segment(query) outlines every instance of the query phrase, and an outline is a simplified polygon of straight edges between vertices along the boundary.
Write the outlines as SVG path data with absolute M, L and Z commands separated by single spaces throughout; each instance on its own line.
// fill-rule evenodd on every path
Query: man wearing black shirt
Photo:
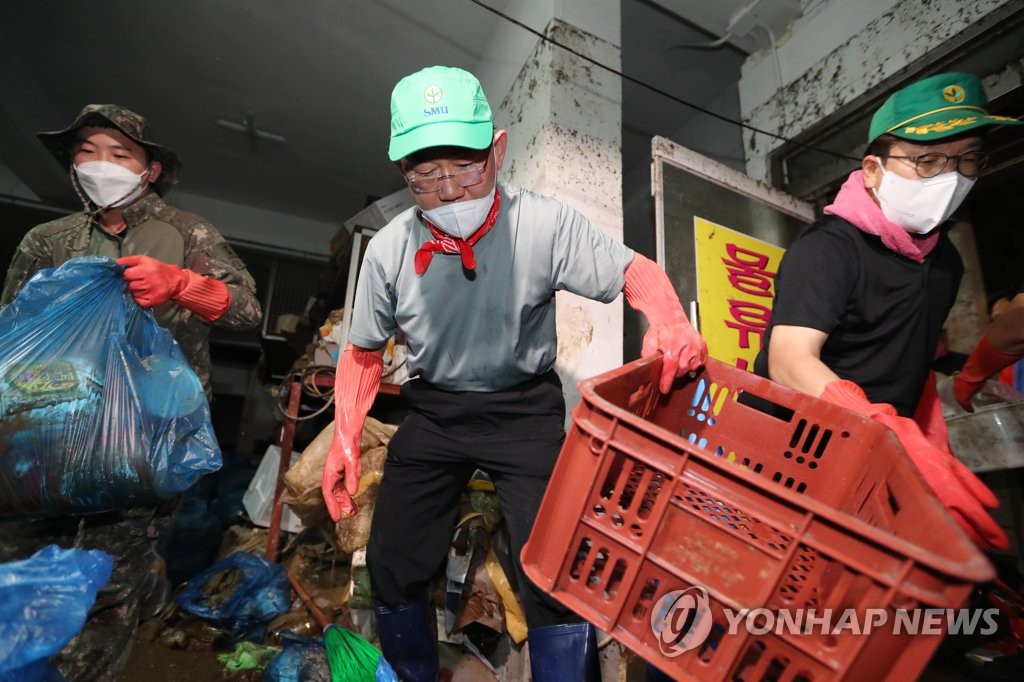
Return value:
M 772 319 L 754 369 L 777 382 L 876 419 L 893 430 L 932 488 L 971 538 L 983 549 L 1008 547 L 1006 536 L 984 509 L 998 506 L 995 496 L 951 454 L 930 368 L 946 317 L 953 304 L 963 271 L 962 261 L 942 226 L 964 199 L 987 160 L 981 144 L 983 127 L 1019 121 L 986 114 L 987 100 L 976 76 L 949 72 L 918 81 L 893 94 L 873 116 L 861 168 L 851 173 L 824 217 L 809 227 L 787 251 L 779 268 Z

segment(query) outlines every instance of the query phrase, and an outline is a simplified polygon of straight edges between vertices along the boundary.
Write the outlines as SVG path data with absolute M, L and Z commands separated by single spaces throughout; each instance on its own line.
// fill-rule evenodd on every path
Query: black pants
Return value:
M 442 391 L 419 379 L 403 384 L 402 396 L 411 410 L 389 443 L 383 478 L 375 508 L 366 557 L 376 600 L 392 607 L 422 598 L 446 559 L 465 485 L 477 468 L 488 473 L 495 485 L 507 525 L 528 627 L 536 627 L 576 621 L 580 618 L 535 587 L 522 572 L 519 554 L 529 534 L 564 438 L 565 405 L 559 379 L 553 371 L 505 391 L 491 393 Z

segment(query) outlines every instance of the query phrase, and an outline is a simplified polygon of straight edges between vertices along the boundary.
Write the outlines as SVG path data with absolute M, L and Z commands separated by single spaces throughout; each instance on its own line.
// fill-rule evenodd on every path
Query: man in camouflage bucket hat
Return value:
M 122 106 L 110 104 L 90 104 L 83 109 L 69 126 L 59 131 L 42 132 L 37 135 L 64 168 L 70 167 L 72 145 L 75 133 L 84 126 L 114 127 L 145 149 L 149 157 L 161 164 L 162 170 L 159 177 L 152 183 L 154 188 L 161 196 L 178 181 L 181 169 L 181 162 L 174 150 L 154 141 L 150 126 L 144 117 Z
M 15 254 L 5 280 L 0 306 L 10 303 L 30 277 L 40 269 L 56 267 L 74 257 L 90 255 L 111 256 L 125 267 L 124 276 L 136 301 L 143 307 L 153 308 L 158 321 L 172 332 L 210 397 L 210 359 L 208 339 L 211 325 L 236 330 L 255 328 L 261 320 L 261 310 L 255 295 L 255 283 L 242 261 L 211 225 L 200 217 L 164 203 L 162 196 L 178 179 L 182 164 L 172 148 L 156 143 L 145 117 L 116 104 L 90 104 L 63 130 L 39 133 L 38 137 L 70 175 L 73 187 L 84 204 L 84 211 L 37 226 L 24 237 Z
M 171 331 L 210 396 L 209 332 L 212 325 L 241 330 L 257 326 L 262 318 L 251 274 L 218 232 L 202 218 L 164 203 L 161 195 L 178 180 L 181 164 L 172 148 L 156 143 L 144 117 L 113 103 L 86 106 L 67 128 L 38 136 L 68 173 L 85 210 L 32 228 L 21 242 L 8 271 L 0 304 L 7 305 L 37 270 L 56 267 L 74 257 L 90 255 L 110 256 L 123 265 L 128 288 L 141 306 L 153 308 L 158 321 Z M 156 541 L 170 524 L 170 503 L 155 508 L 142 507 L 97 514 L 38 520 L 27 518 L 0 520 L 0 561 L 22 560 L 49 543 L 102 550 L 116 558 L 110 582 L 98 592 L 96 603 L 80 633 L 51 659 L 63 676 L 70 681 L 117 679 L 147 609 L 162 607 L 167 587 L 163 561 L 154 552 Z

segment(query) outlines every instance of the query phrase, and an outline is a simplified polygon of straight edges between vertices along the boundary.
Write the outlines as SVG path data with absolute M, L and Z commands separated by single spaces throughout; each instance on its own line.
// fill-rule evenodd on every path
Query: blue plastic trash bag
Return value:
M 192 578 L 195 574 L 211 565 L 219 552 L 222 540 L 223 526 L 218 516 L 208 509 L 207 501 L 197 497 L 185 496 L 169 528 L 160 538 L 155 549 L 165 562 L 167 577 L 173 587 Z
M 197 575 L 189 581 L 174 600 L 185 611 L 224 629 L 233 641 L 260 641 L 265 635 L 266 627 L 271 620 L 289 611 L 291 604 L 291 586 L 284 568 L 280 565 L 246 552 L 238 552 L 227 557 Z M 230 596 L 225 599 L 224 595 L 210 594 L 202 589 L 215 576 L 233 569 L 241 571 L 241 577 Z
M 20 681 L 49 679 L 45 660 L 59 651 L 83 628 L 87 615 L 95 600 L 97 591 L 110 580 L 113 560 L 108 554 L 97 550 L 62 549 L 54 544 L 42 549 L 27 560 L 0 564 L 0 680 Z
M 264 682 L 333 682 L 323 639 L 303 636 L 287 631 L 282 631 L 280 636 L 283 648 L 281 652 L 270 661 L 264 673 Z
M 110 258 L 86 257 L 70 260 L 58 268 L 40 270 L 0 314 L 0 514 L 51 514 L 91 512 L 148 504 L 188 489 L 202 474 L 219 469 L 221 460 L 203 387 L 168 330 L 158 325 L 151 311 L 138 306 L 127 291 L 121 268 Z

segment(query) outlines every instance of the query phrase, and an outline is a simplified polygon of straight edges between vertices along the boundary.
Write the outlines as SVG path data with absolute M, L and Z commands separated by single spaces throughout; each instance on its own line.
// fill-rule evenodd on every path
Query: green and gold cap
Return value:
M 396 161 L 422 149 L 439 146 L 454 146 L 475 149 L 485 149 L 491 145 L 494 131 L 491 108 L 476 77 L 462 69 L 443 66 L 433 66 L 421 70 L 400 80 L 394 88 L 391 99 L 391 130 L 389 157 L 391 161 Z
M 916 82 L 892 94 L 876 112 L 872 118 L 869 131 L 869 144 L 885 132 L 910 141 L 932 141 L 959 134 L 982 126 L 1024 123 L 1013 118 L 992 115 L 987 112 L 988 101 L 979 79 L 972 74 L 952 72 L 935 75 Z

